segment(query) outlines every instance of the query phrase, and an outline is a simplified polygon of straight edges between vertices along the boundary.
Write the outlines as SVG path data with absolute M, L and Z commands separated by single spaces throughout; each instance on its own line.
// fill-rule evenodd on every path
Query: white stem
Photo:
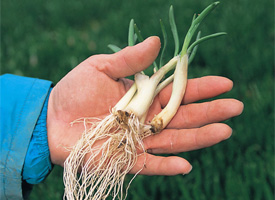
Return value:
M 176 56 L 174 57 L 166 64 L 162 67 L 154 74 L 153 75 L 151 78 L 152 79 L 156 79 L 158 82 L 159 83 L 165 74 L 171 70 L 174 69 L 179 58 L 179 56 Z
M 186 53 L 183 57 L 178 60 L 174 75 L 174 79 L 172 93 L 169 101 L 165 108 L 156 116 L 154 118 L 151 123 L 153 125 L 157 124 L 161 124 L 161 129 L 162 129 L 167 126 L 168 122 L 169 123 L 176 113 L 180 105 L 184 95 L 186 87 L 187 81 L 188 60 L 188 56 Z
M 112 112 L 113 111 L 114 112 L 118 110 L 123 110 L 125 107 L 126 109 L 126 107 L 132 99 L 135 93 L 136 93 L 137 87 L 136 83 L 134 83 L 131 87 L 126 93 L 113 108 Z
M 142 115 L 146 113 L 147 110 L 151 104 L 152 100 L 154 96 L 153 95 L 156 87 L 158 83 L 151 79 L 147 76 L 140 73 L 137 73 L 135 76 L 135 82 L 137 86 L 137 92 L 125 109 L 125 111 L 132 113 L 133 113 L 138 117 L 142 117 Z
M 140 119 L 140 123 L 145 124 L 145 122 L 147 117 L 148 111 L 147 109 L 146 113 L 144 113 L 142 117 Z
M 155 96 L 164 88 L 174 80 L 174 74 L 173 74 L 167 78 L 157 86 L 155 93 Z
M 160 91 L 174 80 L 174 74 L 173 74 L 167 78 L 157 86 L 156 90 L 155 91 L 153 100 Z M 140 120 L 141 123 L 145 123 L 146 117 L 147 117 L 148 109 L 147 111 L 142 117 Z
M 135 74 L 135 82 L 137 86 L 137 92 L 125 109 L 125 111 L 129 112 L 134 114 L 141 119 L 147 112 L 155 96 L 155 91 L 157 87 L 157 86 L 165 74 L 174 68 L 177 62 L 178 58 L 178 56 L 172 59 L 165 65 L 161 68 L 150 78 L 147 76 L 140 73 Z

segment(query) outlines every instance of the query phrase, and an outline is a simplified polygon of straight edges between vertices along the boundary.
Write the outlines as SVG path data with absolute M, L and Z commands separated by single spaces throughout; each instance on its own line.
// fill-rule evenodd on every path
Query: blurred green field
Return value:
M 274 200 L 275 161 L 274 156 L 274 1 L 264 0 L 236 0 L 228 1 L 222 0 L 221 4 L 205 22 L 201 28 L 203 35 L 220 31 L 225 31 L 229 35 L 205 43 L 200 46 L 196 57 L 189 69 L 190 77 L 198 77 L 206 75 L 218 75 L 227 77 L 234 81 L 234 87 L 232 91 L 219 97 L 230 97 L 236 98 L 244 102 L 245 108 L 242 115 L 225 122 L 233 128 L 233 134 L 230 139 L 210 148 L 179 154 L 191 162 L 193 169 L 189 175 L 169 177 L 161 176 L 138 176 L 131 185 L 127 199 L 136 200 L 209 200 L 239 200 Z M 1 74 L 9 73 L 51 80 L 56 83 L 69 71 L 79 63 L 91 55 L 103 53 L 111 53 L 107 46 L 110 42 L 124 48 L 127 44 L 127 32 L 130 19 L 134 18 L 144 37 L 155 35 L 162 37 L 159 22 L 160 18 L 164 21 L 170 42 L 168 46 L 167 58 L 173 54 L 173 39 L 169 31 L 168 16 L 169 5 L 173 5 L 181 42 L 185 35 L 194 13 L 198 13 L 213 1 L 209 0 L 200 1 L 184 0 L 98 0 L 77 0 L 58 1 L 30 0 L 26 1 L 4 0 L 1 3 Z M 63 194 L 62 168 L 56 166 L 53 171 L 44 182 L 34 187 L 30 199 L 49 200 L 61 199 Z

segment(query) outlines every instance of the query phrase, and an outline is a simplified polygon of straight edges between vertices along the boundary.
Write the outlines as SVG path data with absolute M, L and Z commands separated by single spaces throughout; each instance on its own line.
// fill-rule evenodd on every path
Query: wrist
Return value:
M 50 155 L 50 159 L 53 164 L 55 165 L 59 165 L 63 167 L 63 164 L 66 158 L 66 151 L 63 147 L 67 146 L 65 145 L 64 145 L 62 141 L 67 138 L 61 134 L 67 127 L 62 127 L 62 123 L 59 122 L 61 121 L 58 117 L 58 112 L 55 108 L 54 98 L 59 95 L 56 95 L 56 88 L 57 87 L 53 88 L 51 93 L 49 97 L 47 113 L 47 129 L 48 143 Z

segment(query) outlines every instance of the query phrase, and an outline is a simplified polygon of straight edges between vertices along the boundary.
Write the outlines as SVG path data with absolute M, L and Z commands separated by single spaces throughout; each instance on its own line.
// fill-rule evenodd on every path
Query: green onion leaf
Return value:
M 135 38 L 134 27 L 134 21 L 132 18 L 129 25 L 128 40 L 128 46 L 134 46 L 135 42 Z
M 218 1 L 216 2 L 215 2 L 211 4 L 202 11 L 194 21 L 194 24 L 200 24 L 203 20 L 204 19 L 209 15 L 207 14 L 209 14 L 218 6 L 220 2 Z
M 179 52 L 179 39 L 176 25 L 174 15 L 173 7 L 171 4 L 169 12 L 169 20 L 171 28 L 171 29 L 173 36 L 175 45 L 175 49 L 174 56 L 177 56 Z
M 142 38 L 141 32 L 135 23 L 134 26 L 135 33 L 139 41 L 140 42 L 144 41 L 143 36 Z
M 189 65 L 193 60 L 197 51 L 198 47 L 198 43 L 196 46 L 195 45 L 189 57 L 188 61 Z M 196 38 L 196 41 L 200 39 L 201 31 L 199 31 Z
M 134 23 L 134 21 L 131 23 L 130 21 L 129 32 L 130 33 L 130 28 L 132 32 L 132 30 L 131 26 L 133 26 L 134 32 L 134 36 L 135 42 L 137 38 L 139 42 L 140 42 L 144 41 L 143 36 L 142 37 L 141 32 L 138 27 L 137 24 Z M 154 60 L 153 65 L 150 66 L 145 70 L 140 73 L 142 73 L 149 76 L 151 75 L 158 70 L 158 67 L 155 61 Z M 128 35 L 130 36 L 130 34 Z
M 163 65 L 163 59 L 164 53 L 166 49 L 167 43 L 167 34 L 163 23 L 161 19 L 160 20 L 160 24 L 162 32 L 163 38 L 163 45 L 160 58 L 159 67 L 160 69 Z
M 122 49 L 117 46 L 112 44 L 111 44 L 109 44 L 108 47 L 115 53 L 120 51 Z
M 188 47 L 194 34 L 201 23 L 208 15 L 212 11 L 216 8 L 219 3 L 220 2 L 215 2 L 211 4 L 200 13 L 197 18 L 194 19 L 194 17 L 191 25 L 186 35 L 182 48 L 181 53 L 181 57 L 183 57 L 187 52 Z
M 224 32 L 220 32 L 218 33 L 212 34 L 201 38 L 197 40 L 193 43 L 192 43 L 188 49 L 187 48 L 187 53 L 189 54 L 195 46 L 196 46 L 200 43 L 208 40 L 214 38 L 228 34 Z

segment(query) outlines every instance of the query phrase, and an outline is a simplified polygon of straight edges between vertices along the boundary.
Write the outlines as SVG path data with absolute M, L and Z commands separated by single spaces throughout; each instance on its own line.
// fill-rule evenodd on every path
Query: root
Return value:
M 114 200 L 117 196 L 120 199 L 126 198 L 129 185 L 126 189 L 126 194 L 124 198 L 123 184 L 126 176 L 136 163 L 139 154 L 145 153 L 144 146 L 142 140 L 146 137 L 152 134 L 148 127 L 141 124 L 135 115 L 128 113 L 119 113 L 123 115 L 117 115 L 112 113 L 101 121 L 94 123 L 89 130 L 85 130 L 81 138 L 73 148 L 64 164 L 64 184 L 65 186 L 64 199 L 87 199 L 98 200 L 105 199 L 110 195 L 112 195 Z M 104 140 L 103 144 L 98 145 L 97 142 L 101 142 Z M 121 122 L 120 116 L 125 116 Z M 88 153 L 88 159 L 85 157 Z M 138 173 L 143 169 L 142 167 Z
M 151 121 L 151 126 L 150 130 L 151 130 L 153 134 L 156 134 L 160 132 L 163 128 L 163 119 L 161 118 L 154 118 L 152 122 Z

